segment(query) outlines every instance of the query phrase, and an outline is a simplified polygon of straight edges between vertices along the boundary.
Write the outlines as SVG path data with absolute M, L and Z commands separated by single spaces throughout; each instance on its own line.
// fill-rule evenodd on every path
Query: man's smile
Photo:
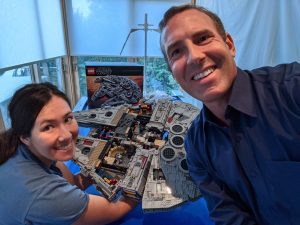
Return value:
M 216 67 L 214 66 L 212 67 L 210 67 L 204 71 L 193 76 L 192 79 L 193 80 L 198 80 L 203 78 L 209 75 L 213 72 L 215 71 Z

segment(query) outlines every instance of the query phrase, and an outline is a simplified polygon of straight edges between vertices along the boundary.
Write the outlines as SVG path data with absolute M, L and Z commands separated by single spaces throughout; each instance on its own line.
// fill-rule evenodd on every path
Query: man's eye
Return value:
M 202 35 L 198 37 L 196 41 L 198 42 L 196 43 L 202 44 L 206 44 L 204 43 L 208 42 L 210 37 L 207 35 Z
M 174 49 L 176 50 L 172 50 L 170 54 L 170 58 L 172 59 L 177 57 L 180 53 L 180 49 Z

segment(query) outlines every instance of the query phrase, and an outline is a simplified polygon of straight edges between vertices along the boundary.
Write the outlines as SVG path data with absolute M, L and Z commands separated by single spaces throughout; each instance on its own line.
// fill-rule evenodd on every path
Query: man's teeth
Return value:
M 198 80 L 209 75 L 210 74 L 216 69 L 214 68 L 210 68 L 205 71 L 196 75 L 191 79 L 195 80 Z

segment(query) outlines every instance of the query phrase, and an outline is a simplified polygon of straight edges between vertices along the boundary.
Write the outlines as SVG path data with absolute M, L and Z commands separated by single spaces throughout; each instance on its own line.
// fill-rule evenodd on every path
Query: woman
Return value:
M 8 108 L 11 120 L 11 129 L 0 135 L 0 224 L 56 224 L 72 224 L 76 225 L 85 224 L 105 224 L 118 219 L 135 207 L 137 203 L 132 200 L 124 199 L 112 204 L 102 197 L 87 194 L 80 189 L 85 189 L 84 180 L 80 175 L 74 176 L 62 162 L 73 158 L 78 131 L 78 125 L 72 113 L 69 101 L 65 95 L 49 82 L 41 84 L 30 84 L 23 87 L 14 94 Z

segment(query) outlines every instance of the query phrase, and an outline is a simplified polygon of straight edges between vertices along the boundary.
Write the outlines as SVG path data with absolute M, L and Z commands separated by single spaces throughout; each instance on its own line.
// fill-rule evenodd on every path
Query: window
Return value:
M 43 1 L 29 0 L 24 1 L 12 0 L 7 1 L 3 0 L 0 0 L 0 28 L 1 26 L 0 41 L 1 45 L 0 52 L 0 69 L 7 68 L 11 68 L 17 65 L 21 65 L 45 59 L 53 58 L 58 56 L 62 56 L 66 54 L 63 29 L 62 16 L 60 5 L 60 0 Z
M 177 84 L 168 70 L 160 50 L 159 39 L 160 35 L 157 32 L 158 24 L 164 12 L 172 5 L 179 5 L 192 2 L 188 0 L 166 0 L 162 1 L 140 0 L 126 0 L 122 1 L 114 0 L 109 1 L 101 0 L 87 0 L 77 1 L 67 1 L 67 9 L 68 31 L 70 38 L 70 54 L 74 57 L 78 57 L 78 69 L 80 89 L 81 96 L 86 96 L 86 83 L 85 70 L 84 66 L 86 61 L 109 62 L 134 62 L 143 65 L 145 57 L 147 60 L 146 73 L 144 79 L 144 96 L 155 94 L 179 95 L 183 96 L 182 91 Z M 147 33 L 145 31 L 145 25 L 149 25 Z
M 39 80 L 42 82 L 49 82 L 57 86 L 60 90 L 64 91 L 64 87 L 62 79 L 63 73 L 62 63 L 62 59 L 60 58 L 55 58 L 57 59 L 52 59 L 40 62 L 36 65 L 38 65 L 38 73 L 40 77 Z
M 70 54 L 73 56 L 90 56 L 94 55 L 109 56 L 119 56 L 124 44 L 128 36 L 127 42 L 122 52 L 122 56 L 135 57 L 143 57 L 145 52 L 145 33 L 144 26 L 147 13 L 147 22 L 148 28 L 147 37 L 147 55 L 152 57 L 157 56 L 162 57 L 159 44 L 159 34 L 154 30 L 158 28 L 158 24 L 164 12 L 172 5 L 178 5 L 186 3 L 190 3 L 190 0 L 108 0 L 71 0 L 66 2 L 68 26 L 68 30 L 70 41 Z
M 8 114 L 8 110 L 7 110 L 9 102 L 14 92 L 19 88 L 24 85 L 28 83 L 31 83 L 32 81 L 31 71 L 29 66 L 22 66 L 24 67 L 20 67 L 0 73 L 0 84 L 4 84 L 6 85 L 1 85 L 0 94 L 0 107 L 2 114 L 4 124 L 6 128 L 10 128 L 10 122 Z
M 4 35 L 0 36 L 1 47 L 0 54 L 0 83 L 6 85 L 1 85 L 0 96 L 0 108 L 6 129 L 10 126 L 7 111 L 7 106 L 14 91 L 26 83 L 47 81 L 56 85 L 69 96 L 73 105 L 79 98 L 78 86 L 82 97 L 86 95 L 86 83 L 84 61 L 115 62 L 135 62 L 143 65 L 145 57 L 147 60 L 147 70 L 144 79 L 144 95 L 150 95 L 160 90 L 160 94 L 176 95 L 180 90 L 168 70 L 159 48 L 159 35 L 156 31 L 163 12 L 172 5 L 190 3 L 190 0 L 113 0 L 109 1 L 103 0 L 97 0 L 65 1 L 65 9 L 59 0 L 43 1 L 28 0 L 20 4 L 17 0 L 6 1 L 0 0 L 1 5 L 4 10 L 0 11 L 0 24 Z M 148 43 L 145 43 L 145 29 L 146 21 L 149 26 L 147 36 Z M 62 58 L 68 54 L 66 64 L 73 64 L 63 67 Z M 80 81 L 77 83 L 77 74 Z M 69 27 L 64 27 L 67 23 Z M 128 39 L 125 44 L 127 35 Z M 22 33 L 21 37 L 18 33 Z

